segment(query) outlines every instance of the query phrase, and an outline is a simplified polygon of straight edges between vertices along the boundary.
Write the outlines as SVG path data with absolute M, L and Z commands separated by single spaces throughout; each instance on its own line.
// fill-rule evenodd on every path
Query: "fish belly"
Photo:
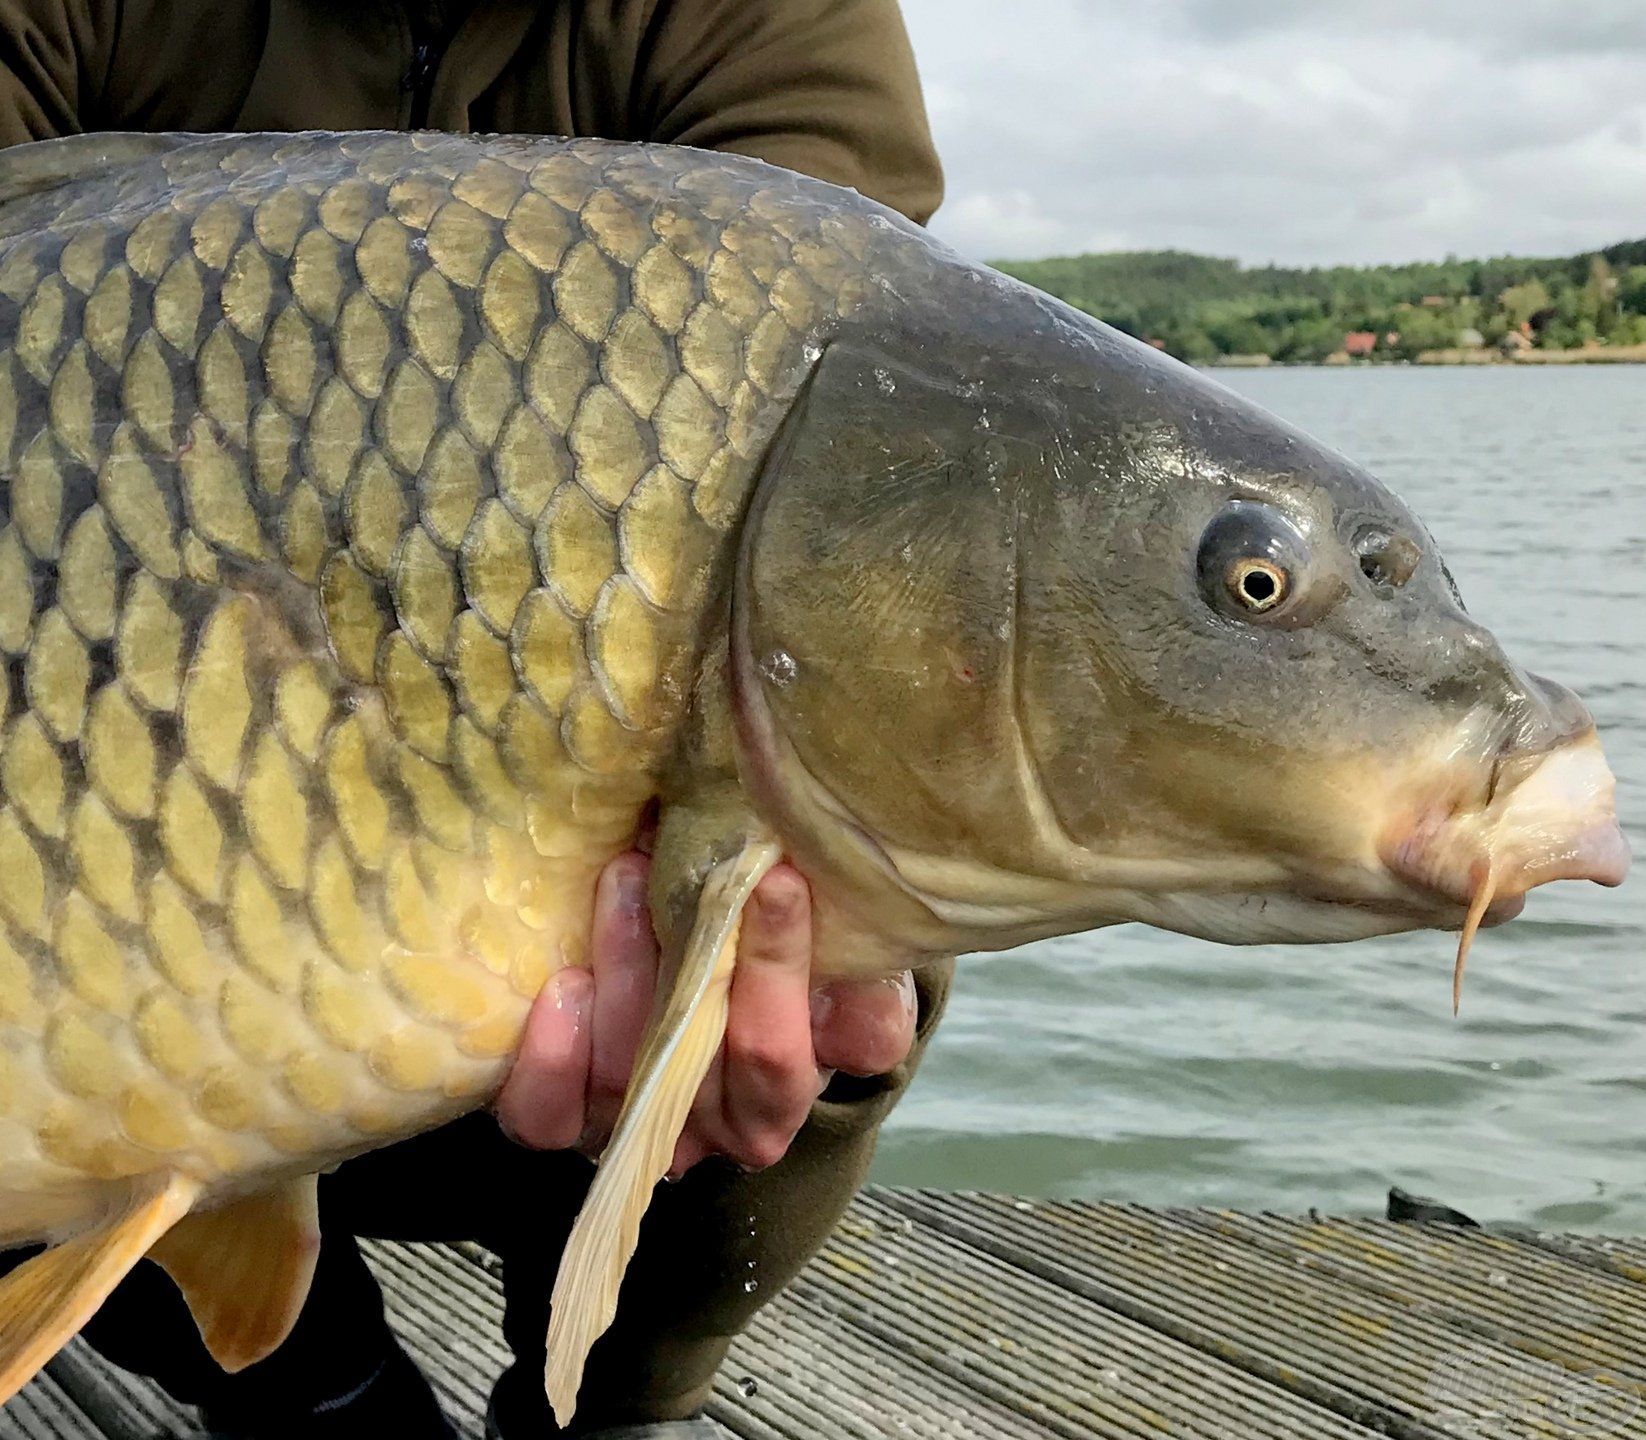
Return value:
M 9 680 L 0 750 L 0 1245 L 73 1230 L 134 1175 L 181 1170 L 223 1197 L 401 1137 L 486 1102 L 507 1070 L 532 998 L 555 969 L 584 958 L 597 871 L 631 841 L 671 753 L 757 464 L 827 329 L 866 294 L 865 255 L 886 220 L 812 200 L 779 171 L 699 154 L 617 144 L 367 135 L 152 139 L 0 203 L 0 641 Z

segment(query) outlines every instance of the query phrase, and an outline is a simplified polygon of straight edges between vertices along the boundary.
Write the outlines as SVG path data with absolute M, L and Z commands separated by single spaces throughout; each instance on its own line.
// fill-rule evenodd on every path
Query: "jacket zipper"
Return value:
M 410 63 L 401 80 L 401 89 L 411 96 L 407 128 L 417 130 L 427 127 L 435 78 L 450 37 L 450 27 L 432 23 L 426 7 L 411 7 L 408 19 L 412 49 Z

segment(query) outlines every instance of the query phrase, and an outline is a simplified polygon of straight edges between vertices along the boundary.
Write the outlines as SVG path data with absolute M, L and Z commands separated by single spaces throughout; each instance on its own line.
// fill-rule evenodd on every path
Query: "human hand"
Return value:
M 807 884 L 794 868 L 781 864 L 760 881 L 745 911 L 724 1042 L 701 1087 L 673 1158 L 671 1176 L 682 1173 L 706 1155 L 723 1154 L 749 1169 L 764 1168 L 780 1159 L 834 1070 L 867 1076 L 891 1069 L 907 1055 L 914 1038 L 915 996 L 909 972 L 890 980 L 840 981 L 811 989 L 811 913 Z M 495 1104 L 504 1129 L 523 1144 L 540 1149 L 575 1148 L 596 1156 L 610 1137 L 652 1006 L 658 975 L 658 951 L 647 904 L 648 857 L 635 851 L 612 860 L 597 885 L 590 968 L 570 967 L 555 974 L 533 1005 L 518 1058 Z

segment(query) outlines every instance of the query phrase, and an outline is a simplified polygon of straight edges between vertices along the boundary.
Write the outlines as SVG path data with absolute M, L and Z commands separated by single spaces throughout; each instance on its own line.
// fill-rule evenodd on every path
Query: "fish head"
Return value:
M 884 913 L 915 913 L 910 928 L 977 949 L 1110 922 L 1138 921 L 1226 942 L 1333 941 L 1418 928 L 1476 922 L 1509 919 L 1527 890 L 1556 878 L 1619 883 L 1629 860 L 1592 719 L 1574 694 L 1517 666 L 1465 608 L 1431 534 L 1397 497 L 1362 469 L 1213 381 L 1055 304 L 998 285 L 971 326 L 827 352 L 767 470 L 746 530 L 736 600 L 743 748 L 761 786 L 819 865 Z
M 1614 810 L 1614 786 L 1587 709 L 1568 689 L 1521 669 L 1467 609 L 1431 533 L 1399 499 L 1359 467 L 1198 376 L 1173 376 L 1174 420 L 1130 436 L 1086 429 L 1072 473 L 1153 477 L 1119 491 L 1102 483 L 1054 487 L 1060 494 L 1024 532 L 1019 637 L 1020 723 L 1047 813 L 1078 849 L 1138 864 L 1133 917 L 1225 941 L 1328 940 L 1464 922 L 1476 897 L 1489 890 L 1488 923 L 1517 914 L 1524 892 L 1551 879 L 1622 881 L 1629 856 Z M 1189 880 L 1179 889 L 1167 877 L 1178 866 Z

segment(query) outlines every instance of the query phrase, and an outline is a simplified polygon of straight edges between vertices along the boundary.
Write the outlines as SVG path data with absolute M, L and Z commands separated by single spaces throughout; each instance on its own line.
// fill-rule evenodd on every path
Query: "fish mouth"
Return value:
M 1494 762 L 1484 804 L 1469 807 L 1453 800 L 1433 801 L 1398 818 L 1385 832 L 1379 855 L 1388 870 L 1418 895 L 1451 907 L 1467 909 L 1477 902 L 1486 873 L 1491 874 L 1493 897 L 1482 918 L 1501 924 L 1511 904 L 1536 887 L 1557 880 L 1588 880 L 1610 887 L 1623 883 L 1630 865 L 1630 849 L 1614 811 L 1615 783 L 1592 728 L 1575 739 L 1534 754 L 1505 753 Z
M 1609 887 L 1621 884 L 1629 869 L 1631 851 L 1614 812 L 1615 783 L 1591 726 L 1576 738 L 1537 752 L 1502 752 L 1493 764 L 1483 806 L 1468 808 L 1433 802 L 1390 826 L 1379 852 L 1386 867 L 1409 891 L 1451 911 L 1454 923 L 1436 922 L 1441 927 L 1461 930 L 1453 977 L 1453 1009 L 1458 1008 L 1465 965 L 1476 931 L 1510 921 L 1523 910 L 1528 891 L 1555 880 L 1588 880 Z

